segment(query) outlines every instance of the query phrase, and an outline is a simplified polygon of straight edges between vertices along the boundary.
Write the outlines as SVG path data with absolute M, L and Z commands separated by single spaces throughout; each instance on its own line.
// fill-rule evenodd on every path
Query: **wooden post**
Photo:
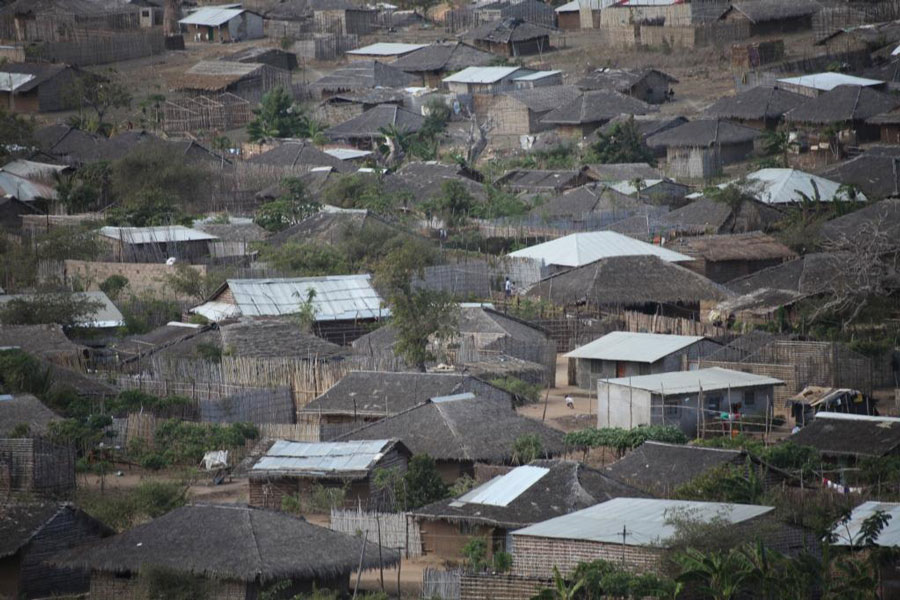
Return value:
M 397 571 L 397 598 L 401 598 L 400 588 L 401 590 L 401 573 L 402 557 L 398 556 Z M 398 547 L 398 555 L 400 554 L 399 551 L 400 550 Z
M 629 429 L 633 429 L 633 393 L 632 380 L 631 376 L 629 376 Z
M 383 563 L 382 544 L 380 522 L 380 518 L 376 513 L 376 520 L 378 540 L 379 565 L 380 577 L 380 584 L 382 592 L 384 592 L 384 572 Z
M 699 430 L 698 432 L 700 439 L 704 439 L 705 421 L 705 410 L 703 406 L 703 395 L 702 384 L 698 382 L 699 387 L 698 402 L 698 426 Z
M 361 577 L 361 570 L 366 548 L 368 531 L 366 529 L 364 532 L 363 546 L 362 544 L 361 552 L 358 564 L 357 576 L 355 584 L 352 598 L 356 599 Z

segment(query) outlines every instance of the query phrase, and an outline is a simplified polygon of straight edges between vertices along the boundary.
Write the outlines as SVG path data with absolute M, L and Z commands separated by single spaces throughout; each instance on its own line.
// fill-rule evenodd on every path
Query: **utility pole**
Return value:
M 626 544 L 627 530 L 627 526 L 623 523 L 622 538 L 622 564 L 624 568 L 626 557 L 626 550 L 625 546 Z

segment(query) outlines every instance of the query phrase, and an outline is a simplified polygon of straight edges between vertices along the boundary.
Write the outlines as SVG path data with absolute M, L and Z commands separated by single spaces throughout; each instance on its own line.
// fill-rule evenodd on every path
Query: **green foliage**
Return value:
M 489 381 L 491 385 L 505 390 L 514 396 L 515 403 L 520 406 L 529 403 L 536 403 L 540 398 L 541 390 L 541 386 L 529 383 L 512 376 L 508 376 L 501 378 L 495 378 Z
M 254 117 L 247 126 L 247 132 L 251 141 L 258 142 L 268 138 L 301 137 L 313 137 L 322 128 L 308 114 L 303 107 L 295 103 L 289 91 L 282 86 L 269 91 L 263 96 L 259 107 L 253 110 Z
M 197 343 L 194 349 L 194 353 L 201 359 L 207 361 L 215 363 L 220 363 L 223 355 L 223 351 L 221 347 L 213 343 L 207 342 Z
M 39 260 L 57 260 L 61 261 L 70 259 L 79 260 L 96 260 L 105 249 L 105 245 L 100 241 L 95 232 L 87 227 L 63 227 L 54 228 L 38 237 L 36 241 Z
M 512 462 L 519 465 L 525 465 L 539 458 L 543 455 L 543 447 L 540 437 L 536 434 L 524 434 L 517 437 L 514 442 L 512 448 Z
M 805 479 L 815 478 L 822 465 L 822 461 L 817 448 L 799 445 L 788 441 L 783 443 L 770 446 L 760 453 L 760 457 L 768 464 L 774 467 L 794 473 L 798 472 Z
M 281 510 L 292 514 L 301 515 L 309 513 L 328 513 L 333 509 L 344 505 L 349 488 L 350 482 L 346 481 L 342 486 L 325 486 L 321 484 L 316 484 L 311 487 L 308 494 L 286 495 L 282 497 Z
M 281 186 L 284 192 L 280 197 L 264 204 L 259 208 L 254 219 L 255 223 L 268 231 L 277 232 L 287 228 L 318 212 L 320 205 L 311 199 L 302 180 L 295 177 L 282 179 Z
M 40 398 L 49 392 L 52 383 L 49 370 L 42 365 L 36 358 L 18 349 L 0 350 L 0 385 L 6 393 L 27 393 L 32 394 Z
M 503 551 L 495 551 L 492 560 L 492 569 L 498 573 L 506 573 L 512 568 L 512 556 L 510 553 Z
M 188 406 L 191 402 L 190 398 L 179 396 L 158 397 L 139 390 L 125 390 L 120 392 L 116 398 L 106 403 L 106 409 L 110 414 L 121 415 L 139 412 L 149 412 L 155 414 L 163 414 L 172 408 Z
M 355 208 L 372 210 L 378 213 L 386 214 L 399 207 L 404 207 L 410 203 L 412 199 L 406 194 L 394 194 L 385 191 L 380 180 L 373 176 L 362 174 L 351 174 L 338 177 L 336 182 L 329 185 L 323 190 L 323 200 L 327 204 L 344 208 Z
M 643 144 L 642 137 L 633 117 L 627 121 L 614 124 L 608 133 L 598 132 L 598 141 L 591 146 L 590 153 L 587 162 L 596 162 L 605 164 L 616 163 L 647 163 L 651 165 L 656 165 L 655 158 L 650 150 Z
M 380 263 L 376 278 L 377 283 L 384 292 L 391 309 L 391 323 L 397 334 L 396 354 L 405 358 L 408 363 L 424 372 L 426 363 L 435 359 L 428 346 L 430 339 L 447 340 L 456 332 L 458 307 L 449 294 L 422 288 L 413 288 L 412 281 L 414 276 L 423 274 L 424 268 L 435 262 L 435 253 L 432 247 L 411 238 L 404 241 L 388 253 Z
M 464 474 L 457 478 L 448 490 L 448 495 L 451 497 L 457 497 L 462 495 L 474 488 L 478 484 L 475 480 L 467 474 Z
M 753 464 L 748 460 L 746 465 L 723 465 L 708 471 L 675 489 L 673 495 L 675 499 L 732 503 L 757 504 L 762 502 L 764 491 L 762 483 Z
M 117 300 L 122 291 L 128 286 L 129 281 L 125 276 L 118 274 L 113 274 L 99 284 L 99 288 L 113 301 Z
M 344 253 L 337 246 L 308 242 L 288 242 L 277 247 L 265 246 L 261 252 L 261 259 L 280 272 L 294 276 L 313 276 L 347 274 L 353 271 Z
M 643 426 L 628 430 L 620 428 L 606 428 L 600 429 L 590 428 L 566 434 L 565 441 L 568 445 L 576 447 L 608 447 L 613 448 L 621 455 L 626 451 L 634 448 L 647 441 L 653 441 L 677 444 L 685 444 L 688 440 L 684 433 L 678 428 L 674 426 L 657 426 Z
M 146 587 L 148 600 L 205 600 L 209 598 L 208 581 L 200 576 L 172 568 L 159 566 L 143 566 L 140 574 L 142 584 Z
M 434 460 L 426 454 L 413 456 L 410 460 L 407 471 L 404 476 L 405 490 L 405 510 L 415 509 L 430 503 L 446 498 L 448 494 L 447 487 L 441 478 Z
M 0 146 L 0 160 L 24 152 L 33 145 L 33 138 L 34 122 L 27 120 L 20 115 L 8 112 L 5 107 L 0 107 L 0 138 L 3 142 Z
M 14 439 L 18 439 L 27 438 L 31 437 L 31 433 L 30 426 L 26 423 L 18 423 L 10 430 L 6 437 Z
M 88 75 L 77 77 L 64 89 L 63 93 L 70 108 L 78 110 L 81 125 L 92 131 L 107 134 L 110 129 L 110 125 L 103 120 L 109 110 L 116 108 L 129 108 L 133 99 L 124 82 L 116 71 L 110 68 L 105 71 L 102 76 Z M 86 110 L 93 110 L 94 116 L 89 119 L 82 114 Z
M 86 455 L 102 441 L 108 437 L 106 430 L 112 423 L 112 419 L 104 415 L 89 415 L 84 417 L 72 418 L 51 422 L 48 426 L 48 437 L 51 441 L 63 445 L 73 445 L 82 456 Z
M 124 335 L 134 335 L 146 333 L 171 321 L 180 321 L 181 311 L 179 304 L 173 300 L 160 298 L 150 295 L 132 296 L 117 305 L 123 315 L 124 327 L 120 329 Z
M 484 188 L 486 192 L 486 201 L 483 203 L 476 203 L 471 206 L 469 213 L 473 218 L 491 219 L 504 217 L 519 216 L 525 215 L 529 211 L 529 206 L 517 196 L 509 191 L 492 185 L 486 184 Z
M 563 142 L 548 149 L 538 150 L 498 163 L 496 167 L 506 171 L 517 168 L 522 169 L 562 170 L 575 168 L 579 166 L 577 147 L 572 142 Z
M 244 446 L 246 440 L 258 439 L 259 432 L 253 424 L 237 423 L 226 425 L 193 423 L 176 419 L 170 419 L 163 422 L 157 427 L 154 438 L 154 444 L 167 464 L 192 465 L 198 464 L 206 451 L 235 449 Z
M 707 553 L 693 548 L 689 548 L 675 558 L 681 570 L 677 581 L 684 583 L 693 584 L 701 595 L 716 600 L 731 600 L 740 596 L 743 591 L 752 589 L 753 567 L 745 554 L 735 549 L 724 551 Z
M 23 298 L 16 298 L 7 302 L 0 307 L 0 323 L 11 325 L 26 325 L 55 323 L 65 326 L 75 326 L 89 320 L 90 316 L 102 307 L 102 303 L 89 297 L 68 293 L 42 293 Z
M 124 531 L 140 523 L 163 515 L 185 504 L 187 499 L 187 487 L 178 482 L 168 482 L 148 480 L 140 483 L 137 487 L 127 490 L 109 490 L 102 492 L 87 490 L 80 490 L 77 497 L 78 505 L 89 514 L 118 531 Z
M 93 161 L 82 166 L 72 174 L 54 173 L 54 182 L 58 200 L 70 214 L 105 208 L 108 203 L 111 168 L 107 161 Z
M 441 193 L 423 205 L 428 216 L 435 215 L 443 219 L 448 227 L 456 227 L 464 224 L 475 204 L 474 198 L 460 181 L 453 179 L 442 182 Z
M 176 263 L 175 267 L 173 272 L 164 275 L 166 287 L 180 296 L 190 297 L 199 300 L 204 300 L 219 286 L 211 287 L 210 280 L 199 270 L 194 266 L 184 263 Z
M 117 202 L 116 206 L 107 211 L 107 222 L 111 225 L 145 226 L 178 224 L 183 223 L 190 226 L 191 222 L 184 212 L 196 199 L 208 197 L 212 179 L 210 169 L 187 162 L 179 153 L 173 153 L 169 147 L 163 144 L 145 143 L 136 147 L 111 165 L 110 185 L 112 196 Z
M 471 537 L 463 547 L 461 552 L 465 560 L 465 563 L 468 570 L 475 573 L 483 571 L 487 565 L 487 551 L 488 547 L 486 538 L 482 537 Z
M 307 290 L 307 296 L 300 302 L 296 316 L 297 323 L 301 329 L 306 332 L 310 332 L 316 321 L 317 308 L 314 302 L 316 294 L 316 290 L 311 288 Z M 300 296 L 296 291 L 295 296 Z

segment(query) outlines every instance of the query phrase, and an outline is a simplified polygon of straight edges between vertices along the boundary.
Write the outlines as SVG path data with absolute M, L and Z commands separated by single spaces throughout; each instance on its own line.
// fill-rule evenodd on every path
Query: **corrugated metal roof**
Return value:
M 829 72 L 805 75 L 796 77 L 779 79 L 778 82 L 781 83 L 794 85 L 811 88 L 822 91 L 829 91 L 839 86 L 844 85 L 865 86 L 863 87 L 883 85 L 884 81 L 853 76 L 841 73 Z
M 222 302 L 211 301 L 190 309 L 191 313 L 200 315 L 211 321 L 216 322 L 229 318 L 235 318 L 241 315 L 240 309 L 235 305 Z
M 46 176 L 56 172 L 60 172 L 71 168 L 64 165 L 58 165 L 27 160 L 23 159 L 19 159 L 5 164 L 0 170 L 22 177 Z
M 306 300 L 310 290 L 316 292 L 311 302 L 316 312 L 315 319 L 319 321 L 365 319 L 389 316 L 390 310 L 382 307 L 383 301 L 371 284 L 371 275 L 356 275 L 269 279 L 238 279 L 228 280 L 228 284 L 237 305 L 244 316 L 269 316 L 293 314 L 298 312 L 300 303 Z
M 270 471 L 287 471 L 309 474 L 345 473 L 367 471 L 382 457 L 386 446 L 393 442 L 389 440 L 382 440 L 339 442 L 296 442 L 285 440 L 277 440 L 265 455 L 251 468 L 251 472 Z
M 616 182 L 608 182 L 606 185 L 616 191 L 626 195 L 632 195 L 638 191 L 634 181 L 620 181 Z M 641 179 L 641 191 L 646 190 L 649 188 L 662 182 L 662 179 Z
M 598 232 L 576 233 L 510 253 L 508 256 L 519 258 L 529 258 L 541 261 L 546 265 L 554 265 L 578 267 L 606 258 L 624 256 L 635 256 L 652 255 L 669 262 L 690 261 L 691 257 L 614 232 L 604 231 Z
M 900 503 L 895 503 L 872 501 L 867 501 L 854 508 L 849 521 L 845 524 L 836 525 L 831 533 L 838 538 L 833 545 L 841 546 L 856 545 L 861 543 L 860 532 L 863 522 L 878 511 L 884 512 L 891 517 L 876 539 L 875 544 L 882 547 L 895 547 L 900 546 Z
M 0 91 L 6 92 L 15 91 L 23 85 L 35 79 L 35 75 L 26 73 L 20 73 L 0 72 Z
M 447 83 L 474 83 L 479 84 L 494 83 L 508 77 L 522 69 L 519 67 L 501 67 L 468 67 L 442 80 Z
M 591 9 L 589 10 L 601 10 L 615 3 L 617 0 L 573 0 L 554 9 L 557 13 L 568 12 L 579 12 L 582 5 Z
M 625 545 L 638 546 L 661 545 L 676 533 L 676 528 L 669 521 L 674 517 L 684 516 L 707 523 L 715 519 L 723 519 L 732 524 L 740 523 L 773 511 L 773 507 L 757 505 L 734 504 L 641 498 L 616 498 L 606 502 L 566 515 L 558 517 L 512 532 L 512 535 L 523 535 L 619 544 L 623 544 L 623 527 L 625 534 Z
M 514 81 L 533 81 L 538 80 L 558 74 L 562 72 L 559 70 L 545 70 L 543 71 L 538 71 L 517 77 L 513 77 Z
M 825 411 L 821 411 L 815 414 L 816 419 L 822 418 L 827 419 L 878 422 L 892 424 L 900 423 L 900 418 L 895 417 L 877 416 L 846 413 L 831 412 Z
M 346 54 L 357 55 L 367 55 L 392 56 L 406 54 L 426 47 L 428 44 L 417 44 L 399 43 L 379 42 L 356 49 L 347 51 Z
M 439 396 L 431 398 L 430 401 L 434 403 L 449 402 L 472 399 L 476 397 L 474 393 L 468 392 L 444 396 Z
M 57 198 L 57 191 L 52 187 L 14 174 L 10 172 L 0 171 L 0 196 L 5 195 L 10 195 L 24 202 L 32 201 L 39 198 L 52 199 Z
M 783 381 L 778 379 L 716 367 L 689 371 L 668 372 L 658 374 L 617 378 L 601 381 L 611 384 L 639 389 L 666 395 L 686 394 L 713 391 L 770 385 L 784 385 Z
M 761 189 L 757 192 L 754 187 L 754 195 L 761 201 L 768 204 L 783 204 L 798 203 L 803 200 L 801 193 L 814 200 L 817 196 L 822 202 L 830 202 L 838 199 L 846 201 L 851 200 L 850 194 L 843 188 L 842 184 L 823 177 L 795 169 L 783 168 L 764 168 L 746 175 L 747 182 L 761 184 Z M 854 199 L 865 202 L 865 196 L 858 191 Z
M 235 8 L 228 8 L 213 6 L 209 6 L 200 8 L 178 22 L 181 24 L 190 25 L 213 26 L 219 26 L 242 14 L 245 9 Z
M 617 331 L 608 334 L 568 353 L 565 357 L 604 360 L 629 361 L 647 363 L 652 363 L 704 339 L 702 336 L 689 336 Z
M 372 154 L 372 151 L 344 148 L 333 148 L 331 149 L 325 149 L 324 152 L 340 160 L 349 160 L 366 157 Z
M 178 225 L 173 226 L 135 227 L 120 227 L 104 226 L 99 231 L 100 235 L 130 244 L 166 243 L 192 241 L 217 240 L 218 238 L 205 232 Z
M 494 506 L 505 507 L 517 498 L 548 473 L 551 469 L 535 466 L 520 466 L 501 476 L 496 477 L 466 493 L 451 504 L 451 506 L 460 506 L 466 504 L 480 504 Z

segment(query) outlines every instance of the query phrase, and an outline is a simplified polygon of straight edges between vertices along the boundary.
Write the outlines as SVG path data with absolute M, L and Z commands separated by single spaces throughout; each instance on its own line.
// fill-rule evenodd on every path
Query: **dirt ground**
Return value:
M 545 402 L 545 396 L 537 403 L 525 405 L 517 409 L 519 414 L 538 420 L 542 420 L 549 426 L 565 431 L 571 431 L 595 425 L 595 421 L 593 417 L 594 403 L 588 391 L 577 387 L 568 385 L 567 378 L 568 359 L 561 354 L 557 357 L 556 380 L 556 387 L 551 388 Z M 570 394 L 574 401 L 574 408 L 566 408 L 565 397 Z

